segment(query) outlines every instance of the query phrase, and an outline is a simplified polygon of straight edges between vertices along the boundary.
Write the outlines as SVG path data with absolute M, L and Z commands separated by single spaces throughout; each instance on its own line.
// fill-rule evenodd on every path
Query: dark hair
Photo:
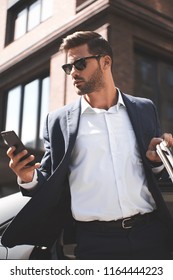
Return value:
M 91 31 L 79 31 L 69 35 L 63 39 L 63 41 L 60 47 L 60 50 L 64 50 L 67 51 L 72 48 L 83 45 L 83 44 L 87 44 L 89 49 L 90 53 L 94 55 L 101 54 L 109 55 L 113 62 L 113 53 L 111 47 L 108 42 L 108 41 L 104 39 L 101 35 L 95 32 Z

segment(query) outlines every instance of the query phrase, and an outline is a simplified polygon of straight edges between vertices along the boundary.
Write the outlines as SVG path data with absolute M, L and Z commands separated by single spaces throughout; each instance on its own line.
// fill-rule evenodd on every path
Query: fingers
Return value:
M 152 150 L 148 150 L 146 153 L 146 156 L 150 161 L 155 162 L 161 162 L 161 160 L 156 151 Z
M 156 151 L 149 151 L 149 149 L 146 153 L 146 156 L 150 161 L 155 162 L 161 162 L 161 160 Z
M 152 138 L 149 145 L 148 149 L 152 151 L 155 151 L 156 149 L 156 145 L 162 142 L 163 140 L 163 138 Z
M 16 167 L 17 166 L 21 166 L 19 165 L 23 166 L 27 165 L 29 162 L 33 160 L 34 156 L 30 156 L 28 157 L 24 160 L 21 159 L 28 154 L 27 150 L 24 150 L 16 155 L 14 154 L 15 150 L 15 147 L 12 147 L 8 149 L 7 154 L 11 160 L 10 161 L 9 165 L 12 169 Z
M 168 147 L 173 147 L 173 137 L 171 133 L 165 133 L 160 137 L 162 138 L 152 138 L 149 145 L 148 149 L 146 153 L 146 157 L 151 161 L 155 162 L 159 162 L 161 161 L 159 156 L 158 155 L 156 151 L 156 148 L 157 144 L 158 144 L 164 140 L 166 143 Z
M 28 154 L 27 150 L 24 150 L 16 155 L 14 154 L 15 150 L 15 147 L 11 147 L 7 150 L 7 154 L 10 159 L 9 166 L 17 176 L 21 178 L 23 182 L 28 182 L 32 181 L 34 170 L 40 167 L 40 163 L 36 163 L 33 165 L 29 165 L 29 163 L 33 161 L 36 158 L 32 155 L 30 155 L 24 159 L 22 158 Z
M 27 154 L 28 153 L 22 153 L 19 155 L 15 156 L 12 158 L 11 159 L 9 163 L 9 167 L 17 172 L 19 170 L 27 166 L 28 167 L 29 167 L 29 163 L 34 160 L 35 157 L 32 155 L 27 157 L 26 159 L 22 160 L 23 156 Z M 31 167 L 33 167 L 32 165 Z
M 146 157 L 151 161 L 155 162 L 159 162 L 160 160 L 160 159 L 157 153 L 156 152 L 156 145 L 160 143 L 163 139 L 161 138 L 152 138 L 149 145 L 148 149 L 146 153 Z
M 157 153 L 156 150 L 156 148 L 157 144 L 158 144 L 164 140 L 161 138 L 152 138 L 149 145 L 147 152 L 146 151 L 146 156 L 150 161 L 155 162 L 161 162 L 160 158 Z
M 7 150 L 7 154 L 10 158 L 14 155 L 13 154 L 16 149 L 13 145 L 12 147 L 11 147 Z
M 13 167 L 14 166 L 19 163 L 21 159 L 28 153 L 27 150 L 24 150 L 16 155 L 14 153 L 16 149 L 15 147 L 11 147 L 7 150 L 7 154 L 10 159 L 11 159 L 10 164 L 11 166 L 11 163 Z
M 166 143 L 168 147 L 172 147 L 173 145 L 173 135 L 170 133 L 164 133 L 162 136 L 162 138 Z

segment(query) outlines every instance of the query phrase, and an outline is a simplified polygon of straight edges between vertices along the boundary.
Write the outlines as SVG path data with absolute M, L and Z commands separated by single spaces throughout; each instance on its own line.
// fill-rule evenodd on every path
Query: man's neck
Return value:
M 108 110 L 111 107 L 117 104 L 118 98 L 118 92 L 116 88 L 115 87 L 108 91 L 104 90 L 103 90 L 84 95 L 85 100 L 89 103 L 91 107 L 96 108 Z

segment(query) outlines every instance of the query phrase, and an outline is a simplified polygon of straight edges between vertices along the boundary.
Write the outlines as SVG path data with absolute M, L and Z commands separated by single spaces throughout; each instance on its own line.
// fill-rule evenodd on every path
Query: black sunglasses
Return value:
M 104 55 L 100 54 L 98 55 L 96 55 L 85 57 L 78 59 L 72 63 L 70 63 L 62 65 L 63 70 L 64 70 L 67 75 L 71 75 L 70 74 L 72 70 L 72 69 L 74 65 L 76 69 L 82 71 L 80 70 L 84 70 L 86 67 L 87 66 L 86 61 L 87 59 L 91 59 L 93 58 L 98 59 L 102 56 Z

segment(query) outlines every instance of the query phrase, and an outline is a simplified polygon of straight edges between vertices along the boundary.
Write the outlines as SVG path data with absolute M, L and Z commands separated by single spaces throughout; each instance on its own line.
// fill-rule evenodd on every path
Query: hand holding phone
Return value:
M 36 169 L 40 167 L 40 163 L 35 163 L 35 161 L 33 160 L 25 164 L 24 160 L 25 160 L 30 156 L 31 156 L 28 151 L 26 155 L 25 153 L 18 158 L 20 159 L 16 159 L 16 155 L 27 149 L 19 138 L 14 131 L 2 131 L 1 134 L 4 140 L 8 145 L 10 147 L 14 146 L 16 148 L 15 150 L 11 149 L 12 150 L 8 149 L 7 154 L 10 159 L 11 159 L 9 165 L 9 166 L 18 177 L 23 183 L 27 183 L 32 182 L 35 170 Z
M 16 150 L 15 148 L 14 155 L 16 155 L 24 150 L 28 150 L 26 148 L 20 139 L 14 131 L 13 130 L 11 131 L 2 131 L 1 134 L 5 143 L 10 147 L 15 146 Z M 21 161 L 25 159 L 30 156 L 30 155 L 29 151 L 25 156 L 21 158 Z M 35 163 L 34 159 L 33 161 L 29 162 L 28 165 L 34 165 Z

